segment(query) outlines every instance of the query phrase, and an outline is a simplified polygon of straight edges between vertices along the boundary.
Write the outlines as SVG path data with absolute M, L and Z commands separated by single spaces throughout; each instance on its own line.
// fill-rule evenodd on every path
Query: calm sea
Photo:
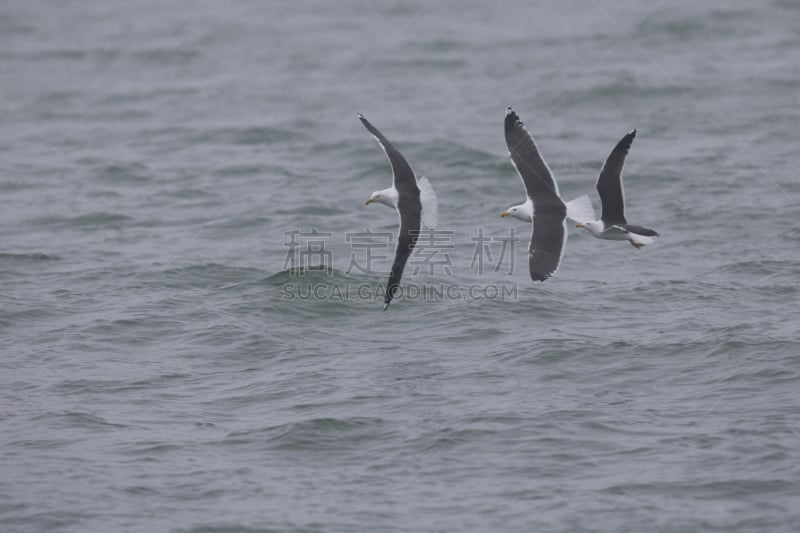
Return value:
M 793 1 L 459 1 L 133 2 L 11 0 L 0 12 L 0 532 L 238 532 L 607 531 L 611 532 L 796 531 L 800 525 L 800 180 L 800 3 Z M 586 193 L 600 210 L 594 182 L 604 158 L 627 130 L 639 129 L 625 168 L 628 219 L 662 232 L 657 243 L 637 251 L 625 242 L 600 241 L 572 227 L 562 267 L 553 279 L 534 285 L 527 272 L 528 224 L 498 217 L 502 210 L 525 199 L 502 138 L 505 106 L 512 105 L 536 138 L 567 199 Z M 406 269 L 403 292 L 384 314 L 381 300 L 397 227 L 396 212 L 363 200 L 392 179 L 384 155 L 354 114 L 367 116 L 433 184 L 440 199 L 440 224 Z

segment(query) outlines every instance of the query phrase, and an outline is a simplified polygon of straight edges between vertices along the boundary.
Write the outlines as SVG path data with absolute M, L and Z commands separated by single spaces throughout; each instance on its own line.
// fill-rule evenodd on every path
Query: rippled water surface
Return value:
M 800 279 L 800 64 L 800 4 L 790 1 L 746 2 L 524 1 L 346 2 L 56 2 L 12 0 L 0 7 L 0 526 L 3 532 L 167 531 L 171 532 L 364 531 L 796 531 L 800 520 L 800 351 L 797 284 Z M 573 230 L 557 277 L 537 285 L 530 281 L 524 254 L 530 228 L 497 215 L 525 195 L 507 155 L 502 128 L 505 105 L 513 105 L 536 138 L 566 198 L 588 193 L 599 210 L 594 181 L 604 158 L 625 131 L 639 129 L 625 168 L 629 220 L 661 231 L 657 243 L 640 250 Z M 405 287 L 452 288 L 453 293 L 400 297 L 382 314 L 385 257 L 366 273 L 350 267 L 355 232 L 396 232 L 396 213 L 362 201 L 390 183 L 389 167 L 377 145 L 354 116 L 363 112 L 437 188 L 449 267 L 406 269 Z M 325 233 L 326 268 L 299 272 L 288 259 L 292 231 Z M 475 267 L 476 234 L 501 239 L 514 228 L 521 241 L 501 269 Z

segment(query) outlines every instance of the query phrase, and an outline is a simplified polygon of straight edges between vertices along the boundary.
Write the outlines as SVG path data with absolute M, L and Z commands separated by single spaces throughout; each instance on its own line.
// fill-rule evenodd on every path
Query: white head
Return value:
M 525 203 L 510 207 L 505 211 L 501 213 L 501 217 L 513 217 L 528 222 L 532 222 L 533 214 L 533 206 L 532 202 L 529 198 Z
M 392 207 L 396 208 L 398 201 L 398 194 L 395 187 L 390 188 L 373 192 L 365 202 L 366 205 L 376 202 Z
M 602 234 L 605 226 L 603 222 L 599 220 L 594 221 L 575 224 L 577 228 L 583 228 L 587 230 L 594 235 L 598 236 Z

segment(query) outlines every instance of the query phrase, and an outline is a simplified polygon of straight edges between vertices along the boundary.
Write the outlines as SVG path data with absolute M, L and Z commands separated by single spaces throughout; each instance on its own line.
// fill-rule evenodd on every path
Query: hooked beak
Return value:
M 503 211 L 500 215 L 502 217 L 507 217 L 511 214 L 507 211 Z
M 576 223 L 576 228 L 583 228 L 586 226 L 582 223 L 578 223 L 577 225 Z
M 365 201 L 364 205 L 368 205 L 374 202 L 376 200 L 372 198 L 370 198 Z

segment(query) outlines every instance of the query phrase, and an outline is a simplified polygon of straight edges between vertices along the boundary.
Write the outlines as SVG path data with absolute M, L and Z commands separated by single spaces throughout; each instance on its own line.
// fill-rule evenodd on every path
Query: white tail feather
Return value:
M 595 213 L 591 201 L 587 195 L 583 195 L 566 203 L 567 217 L 578 223 L 583 223 L 595 220 Z
M 648 245 L 654 242 L 654 238 L 633 233 L 629 232 L 628 234 L 630 238 L 636 245 L 643 246 Z
M 424 175 L 417 180 L 417 184 L 420 190 L 420 199 L 422 206 L 422 223 L 429 228 L 434 229 L 438 226 L 438 204 L 437 197 L 430 182 Z

